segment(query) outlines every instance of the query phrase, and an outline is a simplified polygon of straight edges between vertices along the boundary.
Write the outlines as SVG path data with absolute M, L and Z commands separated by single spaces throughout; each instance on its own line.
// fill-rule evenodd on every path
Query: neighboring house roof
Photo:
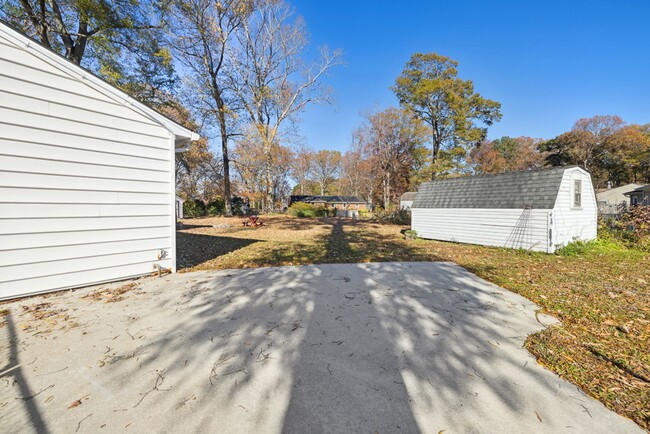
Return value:
M 564 173 L 571 167 L 556 167 L 547 169 L 502 173 L 504 174 L 471 176 L 437 180 L 426 182 L 420 187 L 412 208 L 464 208 L 519 209 L 527 208 L 544 209 L 553 209 Z
M 188 141 L 194 141 L 200 138 L 198 134 L 182 126 L 110 84 L 87 69 L 73 63 L 64 57 L 46 47 L 39 42 L 31 38 L 0 20 L 0 32 L 17 45 L 30 52 L 42 60 L 78 79 L 120 104 L 127 106 L 152 120 L 156 123 L 164 127 L 172 133 L 179 139 L 184 139 Z
M 353 196 L 326 196 L 304 195 L 291 195 L 290 198 L 290 202 L 322 203 L 366 203 L 365 201 L 357 197 Z
M 616 204 L 620 202 L 627 202 L 628 200 L 625 196 L 625 194 L 643 186 L 643 184 L 639 184 L 631 183 L 619 187 L 601 190 L 596 193 L 597 201 L 602 202 L 612 203 Z
M 417 196 L 417 192 L 406 192 L 400 196 L 400 201 L 411 201 L 415 200 L 416 196 Z
M 625 196 L 634 194 L 636 193 L 639 193 L 650 192 L 650 184 L 648 184 L 639 187 L 633 190 L 623 194 L 627 195 Z

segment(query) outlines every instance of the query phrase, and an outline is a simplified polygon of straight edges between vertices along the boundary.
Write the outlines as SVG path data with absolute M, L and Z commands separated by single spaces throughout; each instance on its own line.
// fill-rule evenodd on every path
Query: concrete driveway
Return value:
M 643 432 L 634 423 L 610 411 L 543 367 L 522 347 L 527 335 L 544 328 L 535 316 L 536 305 L 523 298 L 491 284 L 451 263 L 370 263 L 202 272 L 136 280 L 136 285 L 113 284 L 25 300 L 0 307 L 10 309 L 0 333 L 0 424 L 6 432 L 220 432 L 290 433 L 349 432 L 359 433 L 574 432 Z M 540 315 L 540 321 L 549 324 L 554 320 Z

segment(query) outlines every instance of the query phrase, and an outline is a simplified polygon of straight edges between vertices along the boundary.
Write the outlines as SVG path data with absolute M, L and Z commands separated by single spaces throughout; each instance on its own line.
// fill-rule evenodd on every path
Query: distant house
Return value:
M 177 196 L 176 195 L 175 204 L 176 209 L 175 210 L 177 219 L 182 219 L 184 218 L 183 209 L 183 205 L 185 201 L 181 198 Z
M 631 206 L 638 205 L 650 206 L 650 184 L 641 186 L 625 194 L 630 200 Z
M 595 238 L 597 233 L 597 212 L 595 195 L 589 173 L 578 167 L 561 167 L 532 171 L 513 172 L 495 175 L 485 175 L 438 180 L 425 183 L 420 187 L 412 207 L 412 229 L 416 231 L 418 236 L 424 238 L 475 244 L 516 248 L 552 253 L 559 247 L 577 239 L 588 241 Z
M 403 209 L 410 210 L 417 194 L 417 192 L 405 192 L 400 198 L 400 209 Z
M 289 202 L 289 206 L 296 202 L 308 203 L 317 206 L 323 206 L 334 209 L 341 210 L 364 210 L 368 209 L 365 201 L 355 196 L 326 196 L 304 195 L 291 195 Z
M 148 274 L 158 267 L 176 270 L 175 159 L 175 152 L 198 138 L 196 134 L 139 102 L 91 73 L 0 22 L 0 183 L 2 187 L 0 198 L 0 299 L 83 286 Z
M 644 186 L 641 184 L 633 184 L 628 184 L 614 188 L 609 188 L 597 191 L 596 194 L 599 214 L 606 216 L 615 216 L 629 207 L 631 203 L 630 197 L 625 194 L 633 191 L 638 188 Z

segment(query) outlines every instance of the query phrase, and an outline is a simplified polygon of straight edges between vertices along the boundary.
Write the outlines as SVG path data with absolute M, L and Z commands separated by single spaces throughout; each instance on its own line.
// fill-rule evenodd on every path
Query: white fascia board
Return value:
M 63 57 L 17 31 L 0 22 L 0 32 L 19 47 L 30 51 L 42 60 L 83 81 L 87 84 L 115 101 L 124 105 L 145 116 L 169 130 L 179 140 L 195 141 L 201 138 L 198 134 L 178 124 L 108 83 L 81 67 L 72 63 Z

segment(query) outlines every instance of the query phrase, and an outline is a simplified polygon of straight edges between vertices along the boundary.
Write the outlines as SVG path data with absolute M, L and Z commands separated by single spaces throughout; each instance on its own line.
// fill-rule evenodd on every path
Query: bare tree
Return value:
M 383 111 L 368 115 L 366 124 L 359 133 L 363 152 L 374 168 L 374 172 L 381 178 L 382 198 L 384 209 L 389 208 L 393 195 L 392 188 L 398 185 L 408 185 L 407 177 L 409 173 L 414 151 L 418 146 L 422 146 L 426 139 L 426 131 L 421 123 L 409 112 L 403 109 L 390 108 Z
M 252 13 L 253 2 L 249 0 L 224 0 L 217 2 L 210 0 L 181 0 L 175 2 L 172 11 L 172 19 L 171 30 L 173 37 L 171 44 L 179 61 L 186 67 L 191 76 L 191 83 L 193 102 L 204 116 L 208 116 L 215 121 L 219 131 L 222 157 L 225 211 L 227 215 L 232 215 L 229 149 L 229 142 L 233 135 L 234 110 L 232 106 L 227 85 L 227 70 L 231 67 L 228 63 L 228 47 L 232 42 L 235 33 Z
M 306 146 L 302 145 L 299 145 L 295 147 L 293 160 L 291 166 L 291 175 L 293 179 L 297 181 L 300 188 L 300 195 L 304 195 L 304 191 L 305 183 L 311 171 L 313 162 L 314 154 L 312 150 Z
M 327 187 L 335 178 L 340 171 L 341 153 L 338 151 L 322 150 L 315 153 L 313 157 L 311 171 L 312 178 L 317 182 L 320 187 L 321 195 L 325 195 Z
M 260 0 L 257 9 L 244 21 L 236 33 L 237 45 L 232 50 L 233 67 L 231 71 L 230 82 L 239 104 L 250 122 L 255 126 L 263 153 L 265 166 L 265 208 L 270 211 L 273 206 L 272 190 L 273 150 L 275 144 L 281 142 L 286 125 L 302 110 L 311 103 L 328 101 L 328 91 L 318 84 L 325 73 L 338 63 L 339 51 L 331 52 L 325 48 L 321 49 L 319 60 L 311 63 L 306 62 L 303 55 L 308 41 L 304 23 L 300 17 L 295 17 L 292 9 L 281 0 Z

